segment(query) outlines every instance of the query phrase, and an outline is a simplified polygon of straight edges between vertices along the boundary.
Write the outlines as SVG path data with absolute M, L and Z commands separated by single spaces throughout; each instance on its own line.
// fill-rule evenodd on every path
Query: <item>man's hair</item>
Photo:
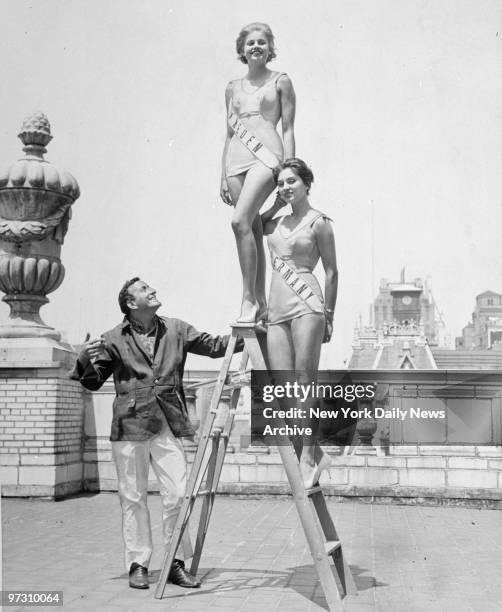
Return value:
M 140 279 L 139 277 L 135 277 L 131 279 L 126 281 L 122 287 L 119 293 L 118 297 L 118 301 L 120 309 L 125 315 L 126 317 L 130 314 L 130 310 L 127 304 L 128 300 L 132 297 L 129 292 L 129 287 Z

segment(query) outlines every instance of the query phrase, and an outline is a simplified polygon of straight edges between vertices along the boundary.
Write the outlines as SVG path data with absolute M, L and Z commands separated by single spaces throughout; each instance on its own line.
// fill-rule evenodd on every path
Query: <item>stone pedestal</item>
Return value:
M 79 383 L 69 379 L 68 374 L 74 356 L 70 349 L 51 347 L 52 355 L 61 357 L 59 361 L 35 360 L 43 351 L 37 346 L 32 355 L 26 346 L 25 359 L 18 361 L 0 360 L 0 474 L 3 496 L 47 497 L 54 499 L 78 492 L 82 489 L 83 469 L 83 396 Z
M 24 156 L 13 163 L 0 167 L 0 291 L 6 295 L 2 298 L 10 307 L 10 316 L 0 323 L 0 477 L 3 495 L 61 497 L 81 490 L 83 475 L 83 395 L 79 383 L 70 380 L 68 374 L 73 364 L 75 356 L 70 346 L 60 342 L 61 334 L 41 319 L 39 309 L 50 300 L 45 296 L 57 289 L 63 281 L 65 272 L 60 257 L 74 202 L 79 196 L 79 185 L 71 174 L 56 167 L 45 159 L 46 147 L 52 138 L 49 121 L 43 113 L 36 113 L 24 121 L 19 136 L 23 144 Z

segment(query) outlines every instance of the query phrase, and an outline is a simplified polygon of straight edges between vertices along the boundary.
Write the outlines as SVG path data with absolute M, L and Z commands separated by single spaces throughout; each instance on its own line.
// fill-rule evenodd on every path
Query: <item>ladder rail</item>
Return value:
M 214 489 L 212 485 L 216 473 L 217 451 L 221 442 L 221 433 L 219 430 L 213 438 L 213 447 L 207 475 L 207 481 L 212 484 L 206 489 L 207 493 L 204 498 L 202 506 L 201 513 L 199 520 L 199 525 L 190 572 L 195 576 L 199 564 L 194 565 L 195 559 L 200 559 L 205 538 L 208 527 L 214 501 L 215 493 Z
M 254 369 L 268 371 L 266 360 L 266 345 L 262 334 L 258 335 L 253 327 L 234 325 L 222 366 L 215 382 L 208 413 L 204 422 L 202 433 L 192 467 L 184 501 L 179 513 L 174 533 L 165 555 L 164 563 L 155 594 L 157 598 L 163 598 L 170 568 L 197 496 L 203 497 L 203 501 L 191 569 L 192 575 L 197 572 L 214 504 L 215 498 L 242 385 L 233 385 L 230 408 L 223 427 L 211 433 L 218 411 L 224 387 L 229 385 L 228 373 L 239 335 L 244 339 L 245 347 L 239 372 L 240 377 L 250 360 Z M 343 599 L 347 595 L 357 591 L 349 567 L 343 554 L 342 545 L 328 510 L 321 487 L 317 486 L 309 490 L 305 489 L 296 452 L 288 436 L 279 434 L 275 439 L 292 492 L 293 497 L 321 585 L 330 611 L 335 612 L 345 609 Z M 284 420 L 275 418 L 275 425 L 284 425 Z M 208 443 L 212 439 L 211 453 L 207 453 Z M 199 491 L 205 478 L 203 490 Z
M 201 437 L 187 485 L 185 495 L 177 519 L 170 542 L 164 556 L 163 564 L 155 592 L 155 598 L 163 598 L 169 574 L 175 555 L 188 522 L 189 517 L 194 505 L 197 495 L 198 490 L 201 486 L 204 473 L 210 460 L 210 456 L 206 458 L 206 450 L 209 439 L 209 432 L 215 418 L 215 414 L 208 414 L 204 424 L 204 431 Z
M 219 443 L 215 460 L 214 470 L 210 479 L 209 474 L 206 482 L 210 483 L 209 493 L 204 500 L 196 539 L 196 543 L 190 569 L 190 573 L 195 575 L 198 569 L 207 532 L 214 504 L 217 488 L 220 478 L 226 452 L 237 406 L 239 400 L 241 389 L 236 387 L 232 393 L 229 413 L 227 416 L 223 430 L 219 439 Z M 245 368 L 249 359 L 248 352 L 246 348 L 243 353 L 241 364 L 241 369 Z
M 309 492 L 305 489 L 296 452 L 288 436 L 279 434 L 275 439 L 292 491 L 295 503 L 317 572 L 330 610 L 335 611 L 344 609 L 343 599 L 348 593 L 347 588 L 352 577 L 342 551 L 342 546 L 337 537 L 331 540 L 337 540 L 338 544 L 331 554 L 326 552 L 326 535 L 335 536 L 336 532 L 320 488 L 317 494 L 324 502 L 324 512 L 319 516 L 317 509 L 322 507 L 314 505 Z M 267 366 L 264 347 L 257 336 L 251 331 L 247 330 L 243 335 L 253 368 L 266 371 L 270 384 L 272 381 Z M 285 424 L 284 419 L 275 419 L 274 425 L 280 426 Z M 336 563 L 335 553 L 342 563 Z M 333 568 L 330 562 L 330 555 L 335 564 Z M 351 590 L 354 583 L 350 583 Z
M 204 422 L 201 436 L 194 459 L 187 484 L 185 496 L 179 512 L 171 540 L 165 553 L 163 564 L 155 592 L 155 597 L 161 599 L 164 595 L 171 567 L 173 562 L 184 531 L 187 526 L 189 516 L 195 501 L 193 495 L 199 489 L 210 458 L 204 461 L 212 427 L 217 413 L 217 409 L 224 389 L 225 381 L 237 343 L 237 335 L 232 334 L 230 338 L 212 396 L 209 409 Z M 202 477 L 199 479 L 203 465 Z

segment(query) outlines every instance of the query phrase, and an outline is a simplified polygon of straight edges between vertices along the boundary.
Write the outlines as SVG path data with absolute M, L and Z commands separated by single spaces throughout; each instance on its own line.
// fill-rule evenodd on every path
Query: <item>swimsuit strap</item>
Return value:
M 310 224 L 311 226 L 321 217 L 333 223 L 333 221 L 329 216 L 322 212 L 316 210 L 317 213 L 311 221 Z
M 277 86 L 277 82 L 281 76 L 287 76 L 287 73 L 283 72 L 278 73 L 272 80 L 275 81 L 276 86 Z
M 319 211 L 314 211 L 317 213 L 311 220 L 309 225 L 310 225 L 311 228 L 315 222 L 320 218 L 326 218 L 330 220 L 328 216 L 323 213 Z
M 296 231 L 302 229 L 307 226 L 311 228 L 315 222 L 319 217 L 323 216 L 323 213 L 314 209 L 311 211 L 315 213 L 313 217 L 308 218 L 302 223 L 293 231 Z M 308 214 L 307 216 L 310 216 L 310 210 Z

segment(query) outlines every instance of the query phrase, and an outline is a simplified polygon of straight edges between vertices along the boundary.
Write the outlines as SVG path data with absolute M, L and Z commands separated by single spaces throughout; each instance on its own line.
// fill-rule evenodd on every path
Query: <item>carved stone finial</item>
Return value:
M 36 150 L 46 153 L 45 148 L 52 138 L 49 121 L 46 115 L 39 111 L 24 119 L 21 129 L 21 132 L 17 135 L 25 146 L 23 149 L 26 153 Z
M 45 148 L 52 138 L 49 121 L 41 111 L 25 118 L 18 136 L 24 145 L 25 156 L 0 171 L 0 291 L 6 294 L 2 299 L 12 308 L 6 325 L 0 324 L 0 338 L 35 338 L 44 337 L 59 341 L 60 333 L 44 324 L 39 315 L 41 305 L 48 302 L 46 295 L 56 290 L 64 279 L 64 268 L 60 259 L 61 248 L 71 215 L 71 206 L 79 196 L 78 183 L 70 173 L 59 169 L 44 158 Z

